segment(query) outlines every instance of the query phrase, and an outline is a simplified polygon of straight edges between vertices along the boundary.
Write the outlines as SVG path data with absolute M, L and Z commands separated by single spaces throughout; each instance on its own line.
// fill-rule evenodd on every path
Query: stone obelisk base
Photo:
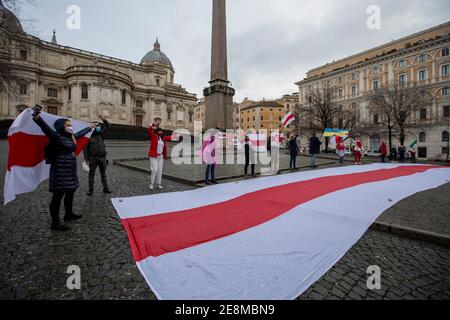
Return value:
M 233 97 L 235 94 L 235 90 L 229 86 L 229 82 L 221 80 L 210 81 L 210 86 L 204 90 L 205 102 L 206 103 L 205 110 L 205 128 L 206 130 L 220 126 L 223 129 L 233 129 L 233 121 L 232 117 L 233 113 Z

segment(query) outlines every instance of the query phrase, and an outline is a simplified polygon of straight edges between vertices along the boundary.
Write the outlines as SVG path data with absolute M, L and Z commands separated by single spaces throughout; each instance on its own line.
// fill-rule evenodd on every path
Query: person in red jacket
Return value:
M 148 129 L 150 137 L 151 143 L 148 155 L 150 159 L 151 175 L 150 191 L 154 189 L 155 181 L 159 189 L 163 189 L 162 182 L 163 161 L 167 159 L 167 149 L 166 142 L 171 141 L 171 137 L 165 137 L 163 134 L 163 130 L 159 127 L 161 119 L 156 119 L 153 123 Z
M 387 148 L 387 146 L 385 142 L 383 141 L 380 147 L 379 152 L 381 155 L 381 163 L 385 163 L 385 160 L 388 153 Z
M 355 158 L 355 164 L 358 165 L 362 165 L 361 160 L 364 150 L 361 140 L 357 138 L 355 144 L 354 152 Z

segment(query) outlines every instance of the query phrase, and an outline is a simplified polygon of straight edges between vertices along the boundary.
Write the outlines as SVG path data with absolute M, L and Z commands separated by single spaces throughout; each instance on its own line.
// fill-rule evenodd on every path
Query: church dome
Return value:
M 142 60 L 141 59 L 141 64 L 144 65 L 148 65 L 152 64 L 157 63 L 173 68 L 170 60 L 160 49 L 160 45 L 158 39 L 157 39 L 154 45 L 154 49 L 146 54 Z
M 18 18 L 8 9 L 3 5 L 2 0 L 0 0 L 0 26 L 4 27 L 9 31 L 13 33 L 24 33 L 22 26 Z

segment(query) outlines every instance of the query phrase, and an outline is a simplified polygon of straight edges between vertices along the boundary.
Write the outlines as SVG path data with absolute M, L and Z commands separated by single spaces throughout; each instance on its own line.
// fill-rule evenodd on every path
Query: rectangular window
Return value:
M 419 59 L 419 63 L 422 63 L 426 61 L 426 55 L 422 54 L 420 55 L 418 61 Z
M 352 95 L 355 96 L 356 94 L 357 89 L 356 86 L 352 86 Z
M 427 148 L 425 147 L 419 147 L 418 150 L 418 157 L 421 158 L 427 158 Z
M 449 48 L 443 48 L 441 52 L 442 57 L 447 56 L 449 56 Z
M 448 92 L 449 92 L 449 88 L 448 87 L 444 87 L 443 89 L 442 87 L 442 95 L 445 96 L 449 95 Z
M 20 84 L 20 94 L 23 95 L 27 95 L 28 93 L 28 88 L 27 84 Z
M 49 107 L 51 106 L 47 107 L 47 111 L 49 114 L 58 115 L 58 108 L 56 107 Z
M 69 101 L 72 100 L 72 88 L 70 85 L 68 88 L 68 99 Z
M 136 103 L 136 107 L 139 108 L 143 108 L 143 102 L 141 100 L 137 100 Z
M 342 77 L 339 77 L 338 81 L 340 85 L 341 83 L 342 85 L 342 80 L 343 82 Z
M 373 82 L 373 90 L 378 90 L 379 88 L 379 82 L 380 81 L 376 80 L 374 81 Z
M 352 73 L 352 77 L 351 75 L 353 81 L 357 80 L 356 79 L 356 73 Z
M 450 107 L 448 104 L 447 106 L 443 106 L 443 117 L 448 118 L 450 117 Z
M 378 114 L 374 114 L 374 124 L 379 124 L 379 115 Z
M 28 60 L 28 51 L 25 49 L 21 49 L 20 52 L 20 59 L 25 61 Z
M 48 88 L 48 97 L 57 98 L 58 96 L 58 90 L 53 88 Z
M 405 60 L 401 60 L 399 63 L 399 68 L 405 68 L 406 66 L 406 61 Z
M 263 115 L 262 117 L 261 115 L 261 121 L 265 120 L 264 119 Z
M 399 76 L 399 85 L 404 86 L 406 83 L 406 76 L 407 75 L 403 74 Z
M 442 153 L 443 155 L 447 155 L 448 153 L 448 148 L 446 147 L 442 147 Z
M 442 65 L 441 68 L 441 76 L 447 76 L 449 75 L 449 71 L 450 65 L 448 64 L 446 65 Z
M 338 93 L 339 92 L 338 94 L 341 99 L 343 96 L 343 89 L 339 89 Z
M 420 120 L 426 120 L 427 118 L 427 110 L 426 108 L 422 108 L 420 111 Z
M 420 70 L 419 73 L 419 81 L 425 81 L 427 79 L 427 75 L 426 70 Z

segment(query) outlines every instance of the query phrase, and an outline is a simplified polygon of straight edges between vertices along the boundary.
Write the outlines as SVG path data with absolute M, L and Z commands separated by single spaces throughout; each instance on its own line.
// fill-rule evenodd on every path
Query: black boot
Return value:
M 78 214 L 70 213 L 72 214 L 67 214 L 65 215 L 64 220 L 65 222 L 77 220 L 81 219 L 83 217 L 80 215 L 76 215 Z
M 87 194 L 87 196 L 92 196 L 94 192 L 91 190 L 89 190 Z
M 106 194 L 110 194 L 113 192 L 107 187 L 105 188 L 104 188 L 103 192 Z
M 70 230 L 70 227 L 66 226 L 68 225 L 63 224 L 58 221 L 57 222 L 53 222 L 51 226 L 51 230 L 56 231 L 66 231 Z

